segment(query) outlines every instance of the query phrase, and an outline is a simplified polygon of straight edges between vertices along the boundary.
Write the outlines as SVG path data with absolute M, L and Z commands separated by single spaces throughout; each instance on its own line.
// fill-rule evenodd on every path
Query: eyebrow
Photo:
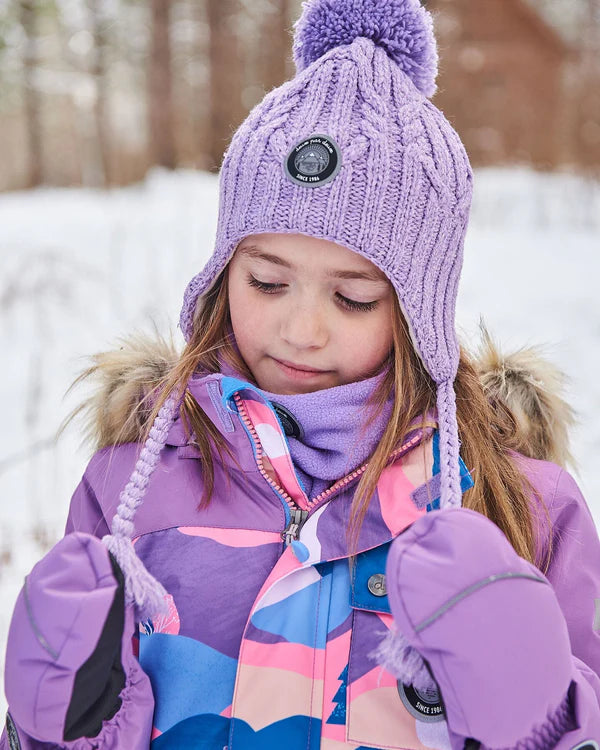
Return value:
M 327 277 L 331 278 L 352 279 L 358 279 L 381 282 L 387 280 L 383 273 L 376 270 L 361 271 L 345 270 L 331 270 L 327 272 Z M 257 259 L 266 261 L 293 270 L 294 266 L 278 256 L 267 253 L 254 246 L 247 246 L 240 248 L 239 252 L 244 255 Z

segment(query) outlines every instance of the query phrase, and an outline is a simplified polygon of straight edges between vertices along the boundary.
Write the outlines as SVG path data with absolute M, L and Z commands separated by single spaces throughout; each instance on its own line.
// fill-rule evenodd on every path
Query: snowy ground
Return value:
M 157 170 L 141 185 L 105 193 L 88 190 L 47 189 L 0 195 L 0 345 L 3 356 L 3 401 L 4 427 L 0 436 L 0 599 L 4 602 L 0 616 L 0 672 L 2 668 L 9 616 L 25 573 L 62 534 L 68 502 L 90 456 L 90 449 L 80 445 L 77 430 L 72 428 L 57 442 L 52 438 L 59 423 L 82 396 L 81 390 L 63 400 L 66 388 L 85 364 L 85 356 L 113 344 L 116 337 L 137 327 L 148 330 L 150 318 L 163 330 L 175 327 L 184 286 L 209 255 L 216 223 L 217 179 L 210 175 L 182 171 L 171 175 Z M 458 318 L 460 332 L 467 341 L 474 335 L 480 314 L 506 349 L 534 343 L 546 344 L 548 358 L 560 365 L 570 378 L 568 396 L 582 418 L 573 436 L 573 448 L 581 470 L 577 477 L 600 527 L 600 477 L 593 469 L 600 445 L 600 386 L 600 309 L 597 287 L 600 270 L 600 184 L 565 175 L 540 175 L 524 170 L 483 170 L 476 174 L 473 216 L 468 235 Z M 0 690 L 0 717 L 6 707 Z

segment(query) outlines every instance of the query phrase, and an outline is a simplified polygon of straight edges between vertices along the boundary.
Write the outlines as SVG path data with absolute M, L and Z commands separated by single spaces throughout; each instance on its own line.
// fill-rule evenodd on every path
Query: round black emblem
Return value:
M 286 176 L 294 183 L 310 187 L 316 187 L 327 183 L 334 179 L 341 167 L 341 153 L 336 143 L 328 135 L 316 134 L 298 143 L 290 152 L 285 163 Z
M 398 691 L 401 699 L 410 714 L 421 721 L 428 722 L 436 722 L 444 720 L 445 716 L 443 706 L 437 689 L 433 687 L 426 690 L 417 690 L 413 685 L 405 685 L 400 681 L 398 681 Z
M 304 433 L 300 425 L 290 412 L 281 405 L 272 401 L 271 403 L 280 420 L 286 436 L 293 437 L 301 441 Z

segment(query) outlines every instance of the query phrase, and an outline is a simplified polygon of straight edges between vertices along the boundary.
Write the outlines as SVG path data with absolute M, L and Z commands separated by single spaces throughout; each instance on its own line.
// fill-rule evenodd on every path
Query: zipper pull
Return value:
M 284 539 L 285 546 L 289 546 L 291 542 L 297 540 L 301 529 L 307 519 L 309 512 L 308 510 L 304 510 L 297 508 L 291 509 L 291 517 L 288 525 L 281 534 L 283 541 Z

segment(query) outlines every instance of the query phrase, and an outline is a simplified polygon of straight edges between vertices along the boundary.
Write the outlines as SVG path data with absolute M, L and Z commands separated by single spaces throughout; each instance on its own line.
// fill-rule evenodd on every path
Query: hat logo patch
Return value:
M 293 183 L 309 187 L 316 187 L 327 183 L 334 179 L 341 167 L 341 152 L 334 140 L 328 136 L 320 134 L 316 134 L 299 142 L 290 152 L 284 164 L 286 175 Z
M 329 164 L 330 159 L 327 149 L 319 143 L 312 146 L 304 147 L 296 157 L 294 163 L 295 169 L 305 175 L 317 175 L 323 172 Z

